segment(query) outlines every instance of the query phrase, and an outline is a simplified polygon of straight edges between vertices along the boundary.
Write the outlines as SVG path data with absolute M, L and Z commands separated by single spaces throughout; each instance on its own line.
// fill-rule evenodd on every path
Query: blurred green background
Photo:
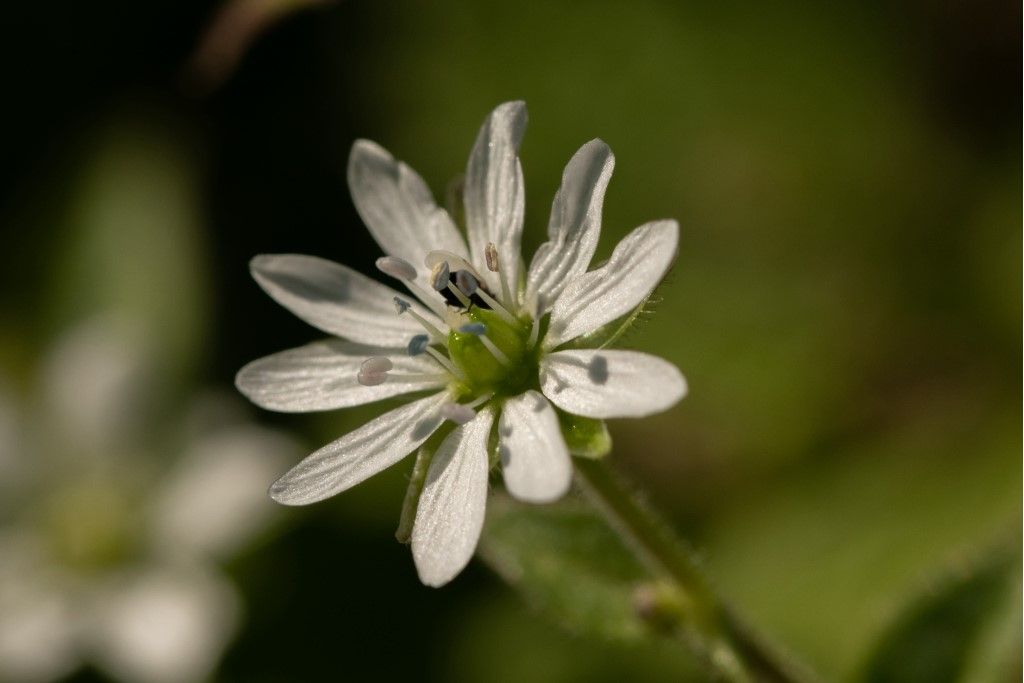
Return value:
M 144 329 L 167 405 L 210 385 L 229 392 L 234 372 L 248 361 L 320 336 L 265 297 L 247 274 L 248 258 L 266 252 L 313 253 L 370 272 L 378 250 L 356 216 L 344 180 L 348 150 L 355 137 L 375 139 L 420 172 L 442 200 L 447 183 L 462 170 L 477 128 L 491 107 L 510 98 L 527 100 L 531 120 L 521 151 L 527 190 L 526 253 L 540 243 L 563 165 L 583 142 L 601 136 L 617 154 L 598 259 L 640 222 L 672 216 L 681 223 L 680 256 L 651 318 L 625 342 L 674 361 L 689 378 L 690 396 L 654 419 L 613 423 L 614 460 L 698 550 L 715 584 L 762 633 L 828 680 L 1015 680 L 1020 666 L 974 679 L 1003 633 L 1018 634 L 1021 499 L 1021 17 L 1018 3 L 610 2 L 325 2 L 239 0 L 227 16 L 212 2 L 23 3 L 11 8 L 5 51 L 0 297 L 0 362 L 15 395 L 26 395 L 52 341 L 93 312 L 116 309 Z M 240 629 L 214 680 L 634 681 L 705 680 L 677 644 L 655 638 L 612 640 L 554 624 L 478 562 L 440 592 L 419 585 L 407 550 L 392 539 L 410 461 L 326 503 L 279 513 L 278 525 L 226 565 L 245 605 Z M 366 420 L 372 408 L 313 416 L 281 416 L 249 410 L 250 419 L 293 432 L 308 451 Z M 910 661 L 916 646 L 943 676 L 884 664 Z M 267 22 L 233 61 L 232 42 L 261 22 Z M 87 666 L 69 680 L 106 680 Z M 965 631 L 950 634 L 936 612 Z

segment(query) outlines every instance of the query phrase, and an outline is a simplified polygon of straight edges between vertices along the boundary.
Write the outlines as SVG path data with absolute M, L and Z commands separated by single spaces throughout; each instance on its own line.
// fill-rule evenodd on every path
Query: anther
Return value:
M 493 242 L 489 242 L 486 246 L 485 251 L 485 259 L 487 268 L 492 272 L 499 272 L 499 262 L 497 249 Z
M 458 270 L 455 276 L 455 283 L 458 289 L 462 291 L 468 298 L 472 296 L 478 291 L 479 283 L 474 275 L 468 271 L 464 270 Z
M 512 297 L 511 289 L 506 279 L 506 274 L 501 271 L 499 255 L 496 247 L 493 242 L 489 242 L 485 249 L 485 259 L 488 270 L 497 273 L 501 288 L 502 303 L 514 308 L 515 302 Z
M 384 356 L 376 356 L 367 359 L 360 365 L 360 372 L 370 374 L 385 373 L 393 369 L 393 362 L 388 358 Z
M 397 312 L 400 315 L 407 313 L 420 323 L 427 331 L 434 340 L 438 342 L 443 342 L 446 335 L 439 329 L 414 310 L 409 302 L 397 296 L 392 298 Z
M 408 345 L 407 350 L 409 356 L 417 356 L 428 350 L 430 339 L 428 335 L 422 334 L 413 336 Z
M 367 373 L 360 371 L 357 375 L 357 381 L 364 386 L 374 386 L 379 385 L 386 381 L 388 374 L 383 372 L 379 373 Z
M 476 412 L 471 408 L 465 405 L 452 402 L 444 404 L 440 409 L 440 413 L 443 418 L 459 425 L 464 425 L 476 417 Z
M 391 360 L 386 357 L 380 356 L 376 356 L 368 359 L 363 362 L 357 375 L 357 380 L 361 385 L 368 386 L 375 386 L 383 383 L 388 377 L 387 373 L 393 368 L 393 364 Z
M 481 323 L 469 323 L 463 325 L 459 328 L 459 332 L 476 336 L 481 336 L 486 334 L 487 328 L 485 324 Z
M 378 269 L 385 274 L 397 279 L 407 281 L 413 281 L 416 277 L 416 270 L 410 263 L 400 258 L 391 256 L 387 256 L 376 259 L 375 265 Z
M 431 285 L 435 290 L 439 291 L 446 288 L 449 282 L 450 273 L 450 269 L 447 261 L 441 261 L 434 265 L 431 272 Z

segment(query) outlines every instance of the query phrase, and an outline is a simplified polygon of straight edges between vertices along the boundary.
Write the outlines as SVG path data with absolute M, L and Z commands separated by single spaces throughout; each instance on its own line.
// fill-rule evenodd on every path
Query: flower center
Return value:
M 446 404 L 441 412 L 446 418 L 461 424 L 475 416 L 474 408 L 492 399 L 516 395 L 532 388 L 539 388 L 539 323 L 520 313 L 516 300 L 502 270 L 498 254 L 493 244 L 487 244 L 486 269 L 498 276 L 501 294 L 496 296 L 488 288 L 479 272 L 465 259 L 449 252 L 433 251 L 426 254 L 425 265 L 431 269 L 428 279 L 429 290 L 417 282 L 417 271 L 411 264 L 397 257 L 388 256 L 377 259 L 376 266 L 384 273 L 401 281 L 443 320 L 450 330 L 447 334 L 414 310 L 411 304 L 400 297 L 395 297 L 396 313 L 409 315 L 418 321 L 425 331 L 409 340 L 407 349 L 410 356 L 429 354 L 450 378 L 453 399 L 464 402 Z M 365 360 L 356 378 L 362 385 L 371 386 L 387 381 L 394 366 L 390 359 L 380 356 Z M 423 379 L 426 375 L 402 375 L 403 379 Z
M 464 314 L 473 322 L 451 331 L 447 343 L 450 358 L 457 368 L 462 371 L 467 387 L 474 396 L 493 394 L 499 397 L 519 394 L 538 383 L 538 356 L 536 343 L 531 344 L 532 323 L 528 321 L 508 321 L 492 310 L 472 307 Z

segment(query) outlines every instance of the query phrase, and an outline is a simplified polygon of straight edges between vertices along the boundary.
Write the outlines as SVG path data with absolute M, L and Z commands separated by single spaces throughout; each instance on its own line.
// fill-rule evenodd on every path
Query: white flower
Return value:
M 599 330 L 638 309 L 660 282 L 676 255 L 678 228 L 673 220 L 656 221 L 640 226 L 619 242 L 607 264 L 587 272 L 599 238 L 602 202 L 615 160 L 601 140 L 587 142 L 568 163 L 552 208 L 547 240 L 523 273 L 520 250 L 524 210 L 524 184 L 517 151 L 526 123 L 526 104 L 512 101 L 498 106 L 485 120 L 468 161 L 463 194 L 468 245 L 447 212 L 436 205 L 423 179 L 372 141 L 357 140 L 349 157 L 348 180 L 355 206 L 385 255 L 376 264 L 413 294 L 411 298 L 343 266 L 308 255 L 263 255 L 252 259 L 252 276 L 269 295 L 306 322 L 337 337 L 259 359 L 241 370 L 235 383 L 248 398 L 266 409 L 289 412 L 332 410 L 415 393 L 427 394 L 379 417 L 313 453 L 271 486 L 271 497 L 291 506 L 319 501 L 343 491 L 404 458 L 441 429 L 450 430 L 433 452 L 410 538 L 417 570 L 423 583 L 438 587 L 456 576 L 472 557 L 484 520 L 492 442 L 496 439 L 506 487 L 513 496 L 528 502 L 551 502 L 567 492 L 573 470 L 562 426 L 575 418 L 641 417 L 672 407 L 687 391 L 679 370 L 662 359 L 632 351 L 584 348 Z
M 240 595 L 217 565 L 266 528 L 276 510 L 256 489 L 257 483 L 278 470 L 294 450 L 294 443 L 277 433 L 239 421 L 223 397 L 199 399 L 180 430 L 146 419 L 156 381 L 143 348 L 123 322 L 101 317 L 66 333 L 45 360 L 35 401 L 13 401 L 0 381 L 0 511 L 0 680 L 22 683 L 58 680 L 90 661 L 114 679 L 144 683 L 187 683 L 208 679 L 236 630 L 240 615 Z

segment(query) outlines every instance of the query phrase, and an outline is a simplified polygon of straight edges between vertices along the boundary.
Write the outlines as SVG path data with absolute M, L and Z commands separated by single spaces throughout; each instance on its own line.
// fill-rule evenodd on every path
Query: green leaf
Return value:
M 574 415 L 559 410 L 558 415 L 563 437 L 572 455 L 594 459 L 604 458 L 611 450 L 612 442 L 605 421 Z
M 862 680 L 872 683 L 993 683 L 1020 679 L 1021 607 L 1019 555 L 1005 550 L 967 571 L 947 578 L 939 588 L 918 599 L 888 630 L 868 664 Z
M 487 524 L 479 549 L 480 556 L 511 585 L 520 590 L 532 605 L 571 631 L 620 640 L 635 640 L 653 633 L 637 608 L 637 591 L 651 582 L 651 576 L 626 549 L 597 513 L 577 499 L 567 499 L 557 504 L 541 506 L 519 504 L 502 495 L 494 495 L 489 503 Z

